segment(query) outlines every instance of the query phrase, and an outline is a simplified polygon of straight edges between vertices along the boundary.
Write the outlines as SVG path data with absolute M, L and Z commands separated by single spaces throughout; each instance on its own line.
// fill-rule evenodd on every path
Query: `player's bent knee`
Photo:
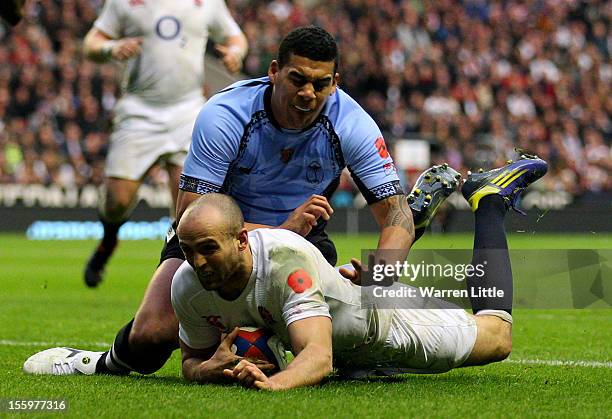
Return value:
M 500 321 L 498 326 L 499 330 L 497 334 L 498 340 L 498 347 L 496 353 L 497 357 L 497 361 L 501 361 L 509 357 L 511 353 L 512 349 L 512 328 L 510 323 L 504 321 Z
M 508 358 L 511 353 L 512 349 L 512 340 L 510 336 L 501 338 L 495 354 L 495 359 L 491 362 L 499 362 L 504 360 Z
M 149 348 L 153 347 L 174 348 L 178 348 L 178 323 L 174 317 L 169 319 L 148 319 L 134 322 L 129 338 L 130 344 L 138 348 Z
M 502 326 L 493 343 L 489 349 L 489 355 L 486 363 L 500 362 L 508 358 L 511 353 L 512 349 L 512 341 L 511 334 L 508 328 Z
M 131 207 L 129 204 L 124 204 L 116 202 L 107 202 L 104 208 L 104 218 L 109 221 L 113 222 L 117 222 L 122 221 L 126 218 Z
M 506 321 L 494 316 L 476 316 L 478 331 L 476 341 L 469 357 L 462 366 L 470 366 L 485 365 L 490 363 L 502 361 L 508 357 L 512 350 L 512 325 Z

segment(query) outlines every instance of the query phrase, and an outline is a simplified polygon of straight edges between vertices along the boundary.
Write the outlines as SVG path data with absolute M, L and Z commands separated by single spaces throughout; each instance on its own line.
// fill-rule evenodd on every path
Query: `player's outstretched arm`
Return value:
M 125 38 L 114 40 L 108 35 L 94 27 L 87 33 L 83 43 L 83 53 L 90 60 L 98 62 L 105 62 L 113 59 L 123 61 L 135 56 L 141 52 L 142 38 L 138 37 Z
M 386 250 L 376 255 L 373 263 L 382 263 L 393 264 L 398 261 L 403 262 L 406 258 L 415 238 L 415 232 L 413 219 L 411 210 L 404 195 L 395 195 L 370 205 L 371 210 L 381 229 L 377 250 Z M 351 262 L 354 268 L 354 270 L 344 268 L 340 270 L 341 274 L 355 283 L 360 285 L 361 279 L 362 262 L 356 259 L 352 259 Z
M 371 205 L 370 207 L 374 216 L 381 227 L 381 231 L 377 249 L 391 249 L 404 251 L 403 259 L 405 259 L 415 239 L 415 232 L 413 219 L 411 210 L 404 195 L 394 195 Z
M 293 350 L 296 356 L 286 369 L 270 377 L 266 376 L 259 367 L 246 360 L 240 361 L 236 367 L 224 371 L 225 375 L 238 381 L 246 387 L 264 390 L 271 390 L 275 391 L 307 386 L 316 385 L 332 371 L 332 325 L 330 317 L 317 316 L 295 321 L 289 325 L 288 330 Z
M 181 339 L 180 343 L 182 355 L 182 372 L 186 380 L 201 383 L 211 383 L 230 382 L 232 380 L 225 376 L 223 371 L 229 368 L 233 368 L 245 358 L 235 355 L 231 350 L 231 346 L 238 333 L 239 329 L 235 328 L 231 333 L 227 334 L 217 346 L 202 350 L 190 348 Z M 257 367 L 262 371 L 269 371 L 274 370 L 275 366 L 264 361 L 257 361 Z

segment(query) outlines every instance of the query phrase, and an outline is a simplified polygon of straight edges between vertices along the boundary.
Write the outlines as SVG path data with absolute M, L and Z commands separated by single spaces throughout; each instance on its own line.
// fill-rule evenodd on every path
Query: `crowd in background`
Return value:
M 251 44 L 244 70 L 248 76 L 264 75 L 283 35 L 298 25 L 315 24 L 329 30 L 339 42 L 341 87 L 352 95 L 377 121 L 389 143 L 398 138 L 424 138 L 432 144 L 434 162 L 445 161 L 462 171 L 498 165 L 515 156 L 514 147 L 531 151 L 550 162 L 549 174 L 538 184 L 541 189 L 566 191 L 578 196 L 612 190 L 612 64 L 609 56 L 612 49 L 612 2 L 601 0 L 416 1 L 412 0 L 228 0 L 229 5 Z M 27 21 L 13 30 L 0 26 L 0 183 L 37 183 L 76 186 L 101 182 L 113 108 L 120 92 L 117 67 L 113 63 L 98 65 L 82 59 L 81 41 L 95 19 L 103 0 L 42 0 L 29 6 Z M 163 177 L 154 173 L 153 181 L 164 182 Z M 347 180 L 342 187 L 352 188 Z

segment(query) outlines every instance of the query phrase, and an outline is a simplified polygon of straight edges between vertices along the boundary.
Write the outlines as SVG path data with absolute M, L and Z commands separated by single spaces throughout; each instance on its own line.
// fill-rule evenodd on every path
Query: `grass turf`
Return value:
M 413 375 L 357 381 L 340 381 L 331 376 L 322 386 L 276 394 L 266 394 L 242 389 L 236 386 L 203 386 L 188 384 L 181 379 L 178 353 L 155 375 L 144 377 L 76 376 L 66 377 L 26 376 L 21 371 L 22 362 L 31 354 L 48 346 L 61 345 L 103 350 L 102 344 L 111 342 L 118 328 L 134 315 L 148 280 L 156 265 L 160 244 L 154 241 L 123 242 L 109 266 L 106 281 L 96 290 L 85 289 L 81 277 L 83 265 L 93 247 L 94 242 L 32 242 L 18 236 L 2 235 L 0 298 L 0 399 L 66 399 L 69 403 L 68 415 L 82 417 L 302 417 L 423 417 L 474 416 L 479 417 L 608 416 L 612 410 L 609 394 L 612 383 L 612 318 L 610 310 L 517 310 L 515 314 L 513 362 L 457 370 L 441 375 Z M 612 237 L 608 235 L 558 236 L 515 234 L 509 240 L 511 248 L 555 249 L 578 248 L 612 248 Z M 359 249 L 376 247 L 376 236 L 335 237 L 341 263 L 359 254 Z M 419 248 L 470 248 L 472 237 L 465 235 L 425 236 L 419 243 Z M 603 361 L 600 367 L 532 364 L 518 364 L 517 360 Z

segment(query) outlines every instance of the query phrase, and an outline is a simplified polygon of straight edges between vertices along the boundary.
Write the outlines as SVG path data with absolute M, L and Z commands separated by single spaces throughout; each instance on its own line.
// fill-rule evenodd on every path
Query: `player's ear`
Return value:
M 330 96 L 332 96 L 336 91 L 340 78 L 339 73 L 335 73 L 332 84 L 332 89 L 330 93 Z
M 245 251 L 248 246 L 248 230 L 244 227 L 238 234 L 238 250 L 241 251 Z
M 268 71 L 268 75 L 273 85 L 276 81 L 276 77 L 280 69 L 279 65 L 277 60 L 272 60 L 269 66 Z

